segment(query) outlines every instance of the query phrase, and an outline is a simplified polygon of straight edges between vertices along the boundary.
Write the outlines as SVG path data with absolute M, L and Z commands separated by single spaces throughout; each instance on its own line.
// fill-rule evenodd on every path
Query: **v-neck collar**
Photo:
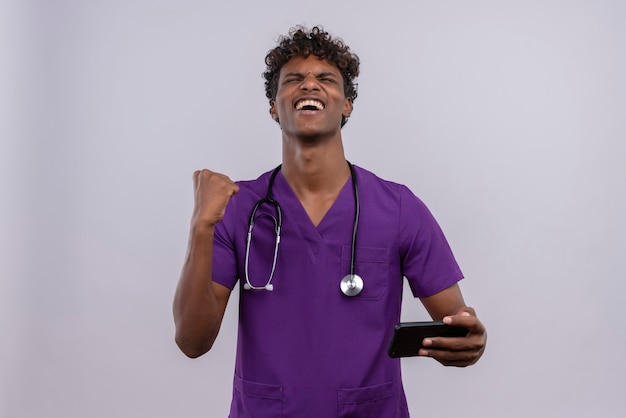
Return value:
M 280 192 L 280 199 L 277 198 L 287 216 L 291 216 L 311 249 L 313 255 L 317 255 L 321 246 L 324 242 L 324 236 L 337 230 L 338 224 L 342 224 L 346 222 L 352 222 L 354 215 L 354 210 L 353 181 L 352 176 L 349 177 L 332 204 L 316 228 L 302 204 L 293 190 L 284 177 L 281 170 L 276 177 L 275 195 L 277 185 Z

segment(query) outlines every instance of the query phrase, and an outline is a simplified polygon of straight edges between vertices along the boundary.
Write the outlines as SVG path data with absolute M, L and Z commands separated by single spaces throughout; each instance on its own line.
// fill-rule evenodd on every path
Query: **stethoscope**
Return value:
M 280 240 L 282 224 L 282 211 L 278 202 L 272 198 L 272 188 L 276 177 L 281 168 L 281 164 L 272 171 L 269 181 L 266 196 L 257 202 L 254 206 L 250 216 L 246 244 L 246 249 L 244 263 L 245 282 L 243 286 L 245 290 L 262 290 L 273 291 L 273 286 L 272 281 L 275 271 Z M 252 238 L 252 234 L 258 209 L 265 204 L 269 204 L 274 208 L 275 216 L 269 215 L 264 215 L 269 217 L 273 220 L 276 237 L 274 247 L 274 251 L 272 265 L 268 280 L 263 286 L 256 286 L 252 285 L 249 275 L 249 257 Z M 360 210 L 360 205 L 358 189 L 356 177 L 353 165 L 349 161 L 348 164 L 351 174 L 355 205 L 351 252 L 350 273 L 340 280 L 340 289 L 343 294 L 347 296 L 357 296 L 362 290 L 364 285 L 361 277 L 355 273 L 355 263 L 356 243 Z

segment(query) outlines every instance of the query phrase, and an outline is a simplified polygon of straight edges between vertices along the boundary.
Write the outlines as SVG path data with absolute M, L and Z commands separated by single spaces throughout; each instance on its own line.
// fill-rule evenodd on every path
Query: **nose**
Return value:
M 316 76 L 311 72 L 310 72 L 305 75 L 305 76 L 301 83 L 300 87 L 301 89 L 306 91 L 315 90 L 319 90 L 319 83 Z

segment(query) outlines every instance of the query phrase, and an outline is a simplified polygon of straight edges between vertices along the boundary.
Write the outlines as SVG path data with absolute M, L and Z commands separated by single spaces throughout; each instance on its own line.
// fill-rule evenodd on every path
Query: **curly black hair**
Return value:
M 302 26 L 297 26 L 290 29 L 288 36 L 281 36 L 278 41 L 278 46 L 268 52 L 265 58 L 267 68 L 263 75 L 265 79 L 265 93 L 271 104 L 276 98 L 278 87 L 278 81 L 281 68 L 293 57 L 300 56 L 305 58 L 312 55 L 325 60 L 337 66 L 342 75 L 344 83 L 344 94 L 354 102 L 357 96 L 357 85 L 355 81 L 359 73 L 359 59 L 341 39 L 334 38 L 320 26 L 315 26 L 309 30 Z M 344 116 L 341 124 L 342 128 L 348 120 Z

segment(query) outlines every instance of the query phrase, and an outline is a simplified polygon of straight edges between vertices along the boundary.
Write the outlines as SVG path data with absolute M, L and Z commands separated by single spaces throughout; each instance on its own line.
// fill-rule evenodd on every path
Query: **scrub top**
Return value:
M 229 202 L 222 222 L 217 225 L 214 241 L 213 280 L 232 289 L 241 280 L 240 293 L 238 341 L 230 417 L 409 417 L 408 409 L 401 378 L 400 360 L 389 358 L 387 351 L 395 325 L 400 319 L 403 277 L 406 277 L 415 297 L 427 297 L 447 288 L 461 279 L 462 275 L 442 231 L 425 205 L 405 186 L 380 179 L 371 172 L 355 166 L 360 205 L 355 272 L 363 278 L 364 288 L 357 296 L 349 297 L 340 292 L 340 280 L 350 272 L 351 251 L 355 203 L 352 181 L 348 180 L 322 221 L 315 227 L 280 171 L 275 179 L 271 195 L 282 208 L 282 232 L 273 280 L 273 291 L 243 289 L 246 240 L 250 214 L 256 202 L 266 196 L 271 172 L 264 173 L 257 180 L 238 182 L 241 190 Z M 275 239 L 273 206 L 264 204 L 257 212 L 249 258 L 249 277 L 253 286 L 264 286 L 271 272 Z

